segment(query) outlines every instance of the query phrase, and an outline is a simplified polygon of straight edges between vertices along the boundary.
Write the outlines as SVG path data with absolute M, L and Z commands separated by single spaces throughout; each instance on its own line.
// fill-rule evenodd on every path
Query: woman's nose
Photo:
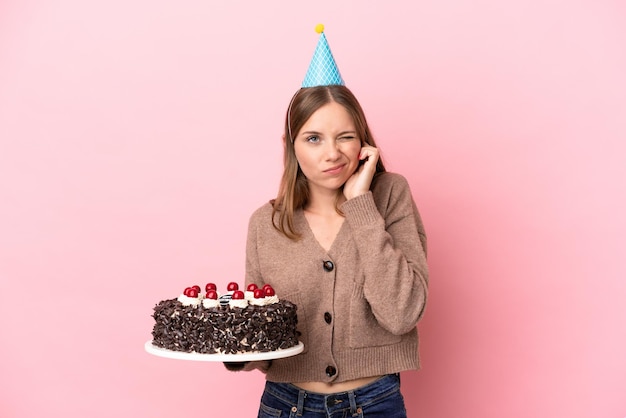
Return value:
M 326 156 L 328 160 L 335 160 L 340 157 L 341 152 L 339 144 L 335 141 L 328 141 L 326 145 Z

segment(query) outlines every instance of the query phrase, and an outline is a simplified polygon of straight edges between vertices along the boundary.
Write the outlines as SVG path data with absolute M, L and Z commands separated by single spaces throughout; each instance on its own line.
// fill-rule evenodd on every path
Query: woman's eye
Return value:
M 315 143 L 319 142 L 319 137 L 314 135 L 313 135 L 306 138 L 307 142 Z
M 356 138 L 353 136 L 344 136 L 339 138 L 340 141 L 350 141 Z

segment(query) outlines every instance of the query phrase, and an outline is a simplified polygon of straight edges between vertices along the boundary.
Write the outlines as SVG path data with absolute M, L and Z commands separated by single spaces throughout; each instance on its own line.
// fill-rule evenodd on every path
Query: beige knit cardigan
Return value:
M 297 241 L 289 240 L 273 227 L 271 219 L 272 206 L 268 203 L 254 212 L 250 219 L 246 252 L 246 283 L 271 284 L 280 298 L 290 300 L 298 306 L 298 329 L 305 347 L 302 354 L 273 361 L 267 372 L 266 379 L 279 382 L 301 382 L 305 381 L 338 382 L 419 368 L 417 323 L 423 314 L 427 298 L 428 274 L 426 259 L 426 238 L 423 225 L 406 180 L 398 174 L 383 173 L 376 177 L 369 193 L 346 201 L 341 207 L 346 219 L 329 251 L 325 251 L 316 240 L 301 209 L 295 213 L 295 228 L 303 237 Z

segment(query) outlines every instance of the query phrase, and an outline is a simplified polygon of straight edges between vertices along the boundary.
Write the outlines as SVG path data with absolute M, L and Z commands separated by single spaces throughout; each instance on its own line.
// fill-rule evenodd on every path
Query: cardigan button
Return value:
M 324 319 L 327 324 L 330 324 L 332 320 L 332 316 L 329 312 L 325 312 L 324 315 Z
M 326 272 L 331 272 L 334 268 L 334 264 L 332 261 L 328 260 L 323 262 L 323 267 Z
M 334 376 L 337 372 L 336 368 L 332 366 L 328 366 L 325 371 L 327 376 L 330 377 Z

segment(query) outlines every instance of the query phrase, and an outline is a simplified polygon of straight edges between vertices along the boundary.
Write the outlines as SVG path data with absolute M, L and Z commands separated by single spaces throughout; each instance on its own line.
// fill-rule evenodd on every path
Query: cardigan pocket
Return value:
M 297 324 L 298 340 L 304 344 L 303 354 L 304 353 L 308 352 L 308 334 L 306 314 L 304 308 L 303 299 L 300 292 L 294 292 L 296 293 L 291 293 L 281 298 L 281 299 L 286 300 L 291 302 L 297 306 Z
M 373 313 L 369 304 L 365 298 L 362 291 L 362 287 L 356 285 L 350 300 L 350 326 L 349 330 L 350 338 L 350 348 L 359 348 L 383 346 L 392 345 L 400 342 L 403 336 L 393 334 L 380 326 Z

